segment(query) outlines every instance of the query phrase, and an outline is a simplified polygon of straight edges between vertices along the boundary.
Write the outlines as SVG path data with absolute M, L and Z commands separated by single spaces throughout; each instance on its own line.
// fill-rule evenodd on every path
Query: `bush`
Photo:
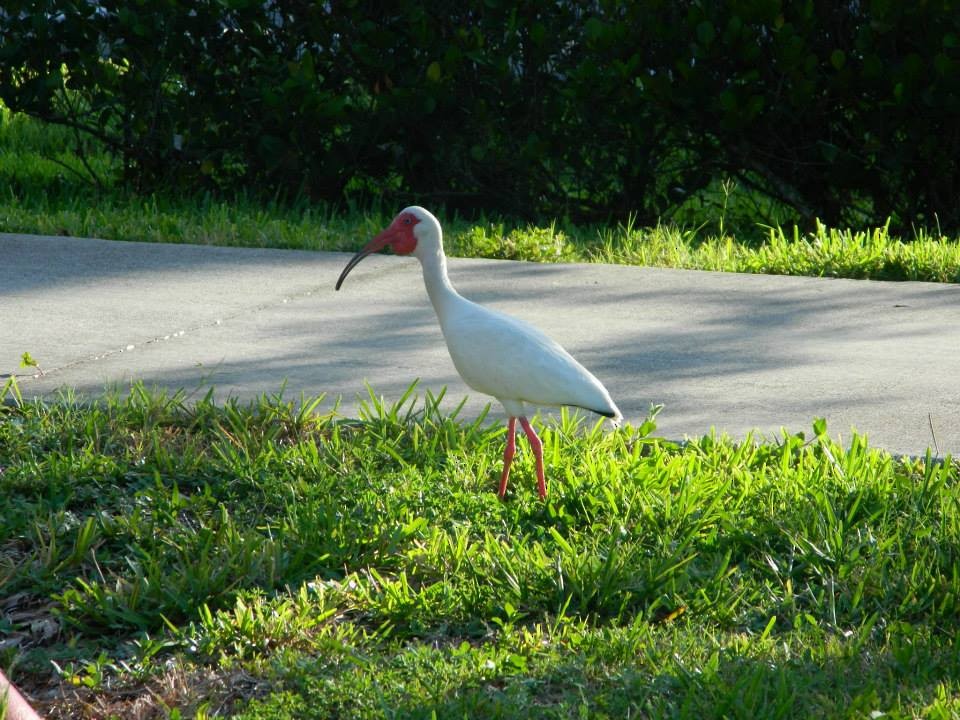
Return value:
M 309 3 L 280 0 L 159 0 L 72 2 L 11 2 L 0 14 L 0 98 L 11 108 L 94 135 L 122 159 L 126 181 L 139 187 L 248 188 L 333 201 L 385 193 L 392 202 L 411 200 L 534 217 L 544 214 L 588 218 L 635 215 L 644 223 L 670 213 L 722 177 L 730 177 L 809 221 L 816 215 L 829 222 L 929 221 L 935 211 L 944 227 L 960 227 L 960 17 L 946 0 L 922 3 L 737 0 L 727 3 L 669 2 L 486 2 L 466 4 L 401 0 L 371 12 L 369 4 L 354 2 Z
M 656 28 L 662 43 L 670 49 L 657 64 L 667 72 L 657 72 L 648 83 L 649 94 L 669 118 L 698 140 L 707 174 L 729 174 L 765 194 L 779 199 L 808 220 L 815 215 L 833 222 L 882 222 L 891 215 L 902 225 L 932 223 L 934 211 L 947 226 L 960 227 L 960 123 L 960 16 L 952 2 L 899 3 L 892 0 L 780 2 L 776 0 L 742 0 L 730 3 L 669 4 L 657 15 L 673 17 Z

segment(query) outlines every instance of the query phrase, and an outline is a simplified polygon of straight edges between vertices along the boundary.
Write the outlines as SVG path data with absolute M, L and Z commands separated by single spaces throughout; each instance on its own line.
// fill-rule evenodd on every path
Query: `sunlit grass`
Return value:
M 656 438 L 654 422 L 613 432 L 568 414 L 541 428 L 551 485 L 548 503 L 537 500 L 530 456 L 522 445 L 506 502 L 494 495 L 504 434 L 499 424 L 459 421 L 450 400 L 370 397 L 357 420 L 313 412 L 318 403 L 267 396 L 252 404 L 198 402 L 139 388 L 87 404 L 72 398 L 25 403 L 10 395 L 0 412 L 0 631 L 6 639 L 0 658 L 27 690 L 60 685 L 64 707 L 83 698 L 127 718 L 136 699 L 154 707 L 156 717 L 222 710 L 249 718 L 496 716 L 786 717 L 911 716 L 949 717 L 957 712 L 960 666 L 955 624 L 960 607 L 960 498 L 956 463 L 895 458 L 856 437 L 844 448 L 830 439 L 819 421 L 809 435 L 737 441 L 708 436 L 682 445 Z
M 745 244 L 729 236 L 701 235 L 671 227 L 641 228 L 622 226 L 601 233 L 603 240 L 601 247 L 591 252 L 591 259 L 604 262 L 719 271 L 873 279 L 960 282 L 960 241 L 943 237 L 934 237 L 920 230 L 909 242 L 892 236 L 887 226 L 865 230 L 835 229 L 818 223 L 814 232 L 802 234 L 795 228 L 789 231 L 779 227 L 765 229 L 761 240 Z
M 338 210 L 304 201 L 278 203 L 251 196 L 226 199 L 171 191 L 162 195 L 139 195 L 112 183 L 118 172 L 114 162 L 90 141 L 84 143 L 86 162 L 105 186 L 98 187 L 76 155 L 77 139 L 66 129 L 47 126 L 0 108 L 0 231 L 66 235 L 124 240 L 320 250 L 355 250 L 381 228 L 399 207 Z M 810 234 L 784 227 L 741 226 L 732 234 L 721 209 L 695 229 L 665 223 L 643 228 L 630 223 L 583 227 L 562 220 L 537 225 L 501 218 L 466 219 L 432 208 L 441 216 L 450 255 L 550 262 L 600 262 L 721 271 L 944 282 L 960 282 L 960 241 L 920 229 L 907 239 L 891 235 L 887 227 L 850 230 L 817 226 Z

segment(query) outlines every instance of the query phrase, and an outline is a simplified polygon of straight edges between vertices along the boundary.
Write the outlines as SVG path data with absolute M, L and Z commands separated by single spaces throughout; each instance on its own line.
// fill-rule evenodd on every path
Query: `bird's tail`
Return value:
M 604 410 L 600 410 L 592 408 L 586 408 L 592 411 L 610 419 L 611 424 L 614 428 L 618 428 L 622 425 L 623 416 L 619 409 L 615 404 L 611 403 L 610 408 Z

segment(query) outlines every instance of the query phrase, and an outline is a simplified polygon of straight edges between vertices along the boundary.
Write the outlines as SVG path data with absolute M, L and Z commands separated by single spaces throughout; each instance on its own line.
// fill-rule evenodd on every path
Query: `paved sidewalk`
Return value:
M 849 438 L 851 425 L 868 434 L 871 443 L 896 452 L 919 454 L 932 444 L 931 421 L 941 453 L 960 453 L 960 286 L 747 275 L 598 265 L 545 265 L 506 261 L 450 259 L 451 279 L 463 295 L 526 319 L 551 334 L 606 384 L 628 420 L 641 421 L 651 403 L 663 403 L 658 432 L 668 437 L 699 436 L 714 427 L 740 437 L 747 431 L 809 430 L 814 416 L 827 416 L 831 435 Z M 41 378 L 19 378 L 24 395 L 49 394 L 66 385 L 90 394 L 134 379 L 202 394 L 213 384 L 221 397 L 277 392 L 285 380 L 287 397 L 325 392 L 343 398 L 343 412 L 354 413 L 365 380 L 387 398 L 397 398 L 415 377 L 434 392 L 448 385 L 449 407 L 469 393 L 468 412 L 475 413 L 488 401 L 461 383 L 448 357 L 414 258 L 371 256 L 352 272 L 339 293 L 332 288 L 350 254 L 207 247 L 0 234 L 0 375 L 20 372 L 20 355 L 28 350 L 46 372 Z

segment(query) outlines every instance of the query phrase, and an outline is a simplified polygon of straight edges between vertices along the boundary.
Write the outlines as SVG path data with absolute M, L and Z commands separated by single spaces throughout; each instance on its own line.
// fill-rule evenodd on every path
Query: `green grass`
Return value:
M 338 212 L 302 201 L 283 204 L 243 196 L 229 200 L 172 192 L 141 197 L 105 180 L 103 188 L 97 188 L 75 153 L 76 139 L 64 128 L 42 126 L 29 118 L 0 108 L 0 231 L 102 237 L 111 239 L 324 250 L 355 250 L 384 225 L 398 208 L 366 208 Z M 566 221 L 532 225 L 506 219 L 464 219 L 435 208 L 444 223 L 450 255 L 552 262 L 601 262 L 741 272 L 947 282 L 960 282 L 960 241 L 920 229 L 906 240 L 891 235 L 887 227 L 847 231 L 818 225 L 810 234 L 782 227 L 741 226 L 732 234 L 724 216 L 729 199 L 736 200 L 737 188 L 725 183 L 723 204 L 693 229 L 667 224 L 641 228 L 630 223 L 605 226 L 578 226 Z M 104 180 L 116 174 L 115 163 L 92 143 L 85 140 L 87 163 Z
M 504 433 L 499 425 L 461 421 L 437 398 L 368 401 L 358 419 L 313 414 L 314 403 L 267 397 L 249 405 L 197 403 L 136 388 L 87 404 L 72 398 L 0 405 L 0 625 L 0 662 L 29 693 L 57 689 L 62 699 L 43 708 L 58 717 L 85 702 L 114 717 L 372 718 L 377 717 L 659 717 L 698 718 L 957 717 L 960 692 L 960 486 L 954 461 L 896 459 L 855 437 L 845 448 L 831 441 L 819 421 L 811 434 L 740 443 L 709 436 L 682 446 L 656 438 L 654 422 L 610 432 L 567 415 L 541 429 L 551 484 L 549 503 L 537 501 L 531 458 L 522 445 L 506 502 L 494 496 Z
M 70 717 L 82 706 L 101 717 L 371 718 L 376 717 L 630 717 L 653 718 L 960 717 L 960 485 L 954 460 L 892 458 L 856 437 L 844 448 L 831 441 L 818 421 L 809 435 L 745 441 L 708 436 L 681 446 L 656 437 L 654 421 L 610 433 L 569 415 L 541 428 L 551 484 L 549 503 L 537 501 L 531 459 L 522 444 L 507 502 L 495 498 L 504 431 L 498 424 L 462 421 L 436 398 L 369 401 L 358 419 L 313 414 L 318 402 L 268 397 L 249 405 L 196 402 L 143 389 L 86 403 L 66 395 L 53 402 L 23 402 L 9 380 L 0 409 L 0 665 L 54 717 Z M 394 208 L 339 213 L 325 207 L 168 195 L 139 197 L 116 186 L 94 187 L 72 148 L 73 135 L 0 110 L 0 230 L 163 241 L 352 251 L 383 225 Z M 735 238 L 721 213 L 699 228 L 579 227 L 561 221 L 539 227 L 500 219 L 446 219 L 450 254 L 560 262 L 610 262 L 731 271 L 946 281 L 960 281 L 960 244 L 937 233 L 902 242 L 883 228 L 849 232 L 820 226 L 808 236 L 779 228 L 738 228 Z M 117 170 L 109 157 L 88 145 L 88 164 L 103 178 Z

